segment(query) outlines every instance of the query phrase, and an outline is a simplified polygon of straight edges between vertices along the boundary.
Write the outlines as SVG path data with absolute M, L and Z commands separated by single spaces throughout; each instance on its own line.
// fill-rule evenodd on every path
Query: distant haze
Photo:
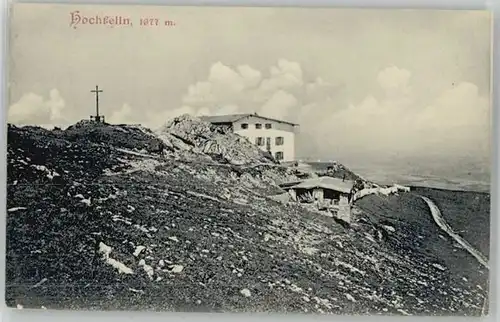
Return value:
M 103 90 L 101 105 L 108 122 L 141 123 L 154 129 L 170 118 L 185 113 L 199 115 L 252 112 L 300 123 L 297 145 L 298 158 L 334 159 L 361 167 L 391 167 L 403 173 L 415 168 L 422 172 L 437 171 L 447 177 L 470 172 L 489 174 L 490 133 L 491 21 L 488 13 L 467 11 L 344 10 L 273 8 L 246 9 L 242 8 L 150 7 L 63 5 L 42 8 L 26 5 L 17 8 L 13 15 L 11 54 L 11 104 L 8 112 L 9 122 L 63 125 L 73 123 L 94 113 L 94 97 L 89 91 L 98 84 Z M 132 17 L 151 16 L 165 17 L 176 22 L 176 27 L 151 29 L 135 27 L 127 28 L 96 26 L 69 27 L 69 12 L 79 10 L 88 14 L 120 14 Z

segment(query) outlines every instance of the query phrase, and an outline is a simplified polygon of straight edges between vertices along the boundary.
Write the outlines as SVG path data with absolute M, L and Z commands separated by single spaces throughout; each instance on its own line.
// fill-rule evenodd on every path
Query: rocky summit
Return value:
M 423 201 L 411 193 L 386 196 L 368 196 L 355 203 L 354 210 L 358 219 L 350 225 L 341 224 L 320 212 L 275 197 L 283 193 L 278 184 L 298 180 L 294 170 L 278 163 L 244 138 L 224 131 L 193 117 L 180 116 L 155 132 L 139 126 L 101 124 L 81 122 L 64 130 L 48 130 L 36 127 L 8 127 L 8 170 L 6 276 L 6 299 L 9 306 L 29 308 L 70 309 L 242 312 L 246 311 L 350 314 L 447 315 L 480 315 L 487 310 L 487 279 L 469 255 L 440 233 Z M 461 271 L 459 263 L 467 262 L 468 269 Z

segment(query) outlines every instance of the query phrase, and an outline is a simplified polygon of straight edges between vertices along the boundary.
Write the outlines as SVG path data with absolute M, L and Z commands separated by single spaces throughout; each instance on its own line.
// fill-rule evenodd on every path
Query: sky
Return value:
M 296 146 L 298 158 L 331 159 L 360 164 L 378 163 L 385 164 L 413 161 L 430 167 L 445 168 L 457 160 L 489 172 L 491 92 L 491 22 L 489 13 L 478 11 L 383 10 L 305 8 L 177 7 L 16 4 L 12 16 L 10 52 L 10 103 L 7 120 L 16 124 L 69 125 L 94 114 L 95 99 L 91 91 L 97 84 L 104 91 L 100 97 L 100 109 L 110 123 L 140 123 L 151 128 L 159 127 L 170 118 L 186 113 L 201 115 L 254 112 L 299 123 Z M 107 15 L 129 17 L 133 26 L 70 25 L 71 13 L 77 10 L 84 16 Z M 144 17 L 173 21 L 175 26 L 140 27 L 139 20 Z

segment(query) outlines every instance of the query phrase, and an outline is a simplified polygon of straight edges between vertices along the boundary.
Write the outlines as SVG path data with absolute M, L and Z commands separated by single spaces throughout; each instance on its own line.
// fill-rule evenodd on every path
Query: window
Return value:
M 276 152 L 275 155 L 275 159 L 279 161 L 282 160 L 283 160 L 284 156 L 283 157 L 283 152 L 279 151 L 280 152 Z
M 241 128 L 243 129 L 247 129 L 248 128 L 248 124 L 247 123 L 243 123 L 242 125 L 241 123 Z
M 258 129 L 262 129 L 262 124 L 258 123 L 256 125 L 255 123 L 255 128 Z
M 272 128 L 272 124 L 268 123 L 266 123 L 265 126 L 266 129 L 271 129 Z
M 275 140 L 275 145 L 283 145 L 284 143 L 284 138 L 282 137 L 276 137 Z
M 264 138 L 262 137 L 257 137 L 255 140 L 255 144 L 258 146 L 263 146 L 264 144 Z

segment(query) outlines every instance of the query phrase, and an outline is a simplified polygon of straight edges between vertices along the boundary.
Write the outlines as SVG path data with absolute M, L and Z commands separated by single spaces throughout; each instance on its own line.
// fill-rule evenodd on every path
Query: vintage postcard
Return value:
M 274 312 L 279 313 L 485 316 L 489 306 L 490 201 L 491 13 L 483 11 L 387 10 L 316 8 L 14 4 L 10 14 L 6 233 L 6 300 L 9 308 L 187 311 L 208 312 Z

